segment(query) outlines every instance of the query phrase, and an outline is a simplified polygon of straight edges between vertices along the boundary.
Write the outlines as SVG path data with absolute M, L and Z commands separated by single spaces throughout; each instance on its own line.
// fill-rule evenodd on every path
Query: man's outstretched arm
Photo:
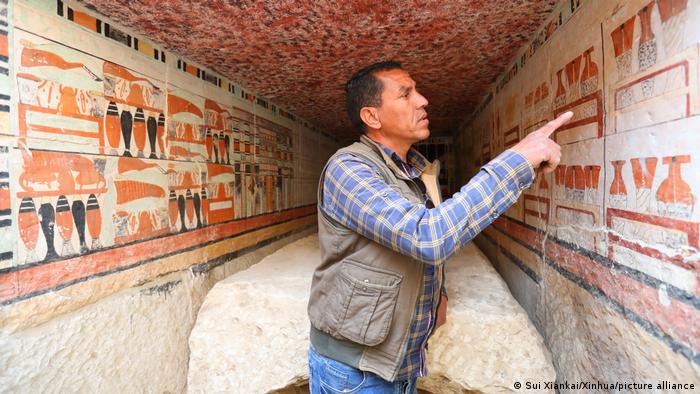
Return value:
M 413 203 L 392 189 L 372 166 L 348 154 L 337 155 L 327 168 L 321 209 L 328 215 L 348 228 L 393 250 L 431 264 L 437 264 L 446 260 L 506 210 L 517 200 L 521 190 L 530 186 L 534 177 L 534 171 L 523 155 L 513 151 L 506 151 L 481 169 L 479 173 L 458 192 L 435 208 L 428 209 L 422 204 Z
M 534 179 L 535 171 L 551 172 L 560 160 L 560 147 L 548 137 L 571 117 L 572 113 L 566 113 L 542 128 L 532 133 L 511 149 L 507 150 L 486 165 L 458 192 L 435 208 L 428 209 L 422 204 L 414 204 L 390 188 L 372 166 L 349 154 L 337 155 L 329 165 L 325 174 L 321 208 L 323 212 L 348 228 L 395 251 L 430 264 L 438 264 L 444 262 L 516 202 L 522 190 L 530 186 Z

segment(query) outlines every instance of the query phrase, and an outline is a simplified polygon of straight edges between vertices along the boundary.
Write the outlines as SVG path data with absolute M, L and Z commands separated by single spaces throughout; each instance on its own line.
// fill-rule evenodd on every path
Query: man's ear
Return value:
M 381 129 L 381 123 L 379 119 L 378 114 L 377 108 L 373 107 L 362 107 L 360 111 L 360 117 L 365 124 L 370 128 L 375 129 Z

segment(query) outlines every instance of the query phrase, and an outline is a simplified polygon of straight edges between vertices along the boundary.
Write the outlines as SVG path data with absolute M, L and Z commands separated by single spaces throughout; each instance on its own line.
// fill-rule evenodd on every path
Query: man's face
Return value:
M 376 109 L 383 134 L 387 137 L 405 143 L 412 144 L 426 139 L 430 135 L 428 118 L 425 108 L 428 103 L 427 99 L 418 92 L 415 87 L 415 82 L 406 71 L 399 69 L 376 72 L 375 77 L 383 83 L 383 91 L 381 95 L 382 105 Z

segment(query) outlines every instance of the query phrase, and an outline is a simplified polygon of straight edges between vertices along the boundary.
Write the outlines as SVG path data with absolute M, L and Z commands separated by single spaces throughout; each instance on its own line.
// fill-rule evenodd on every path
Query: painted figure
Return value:
M 630 161 L 632 168 L 633 176 L 636 189 L 636 199 L 637 209 L 644 212 L 654 213 L 655 211 L 652 198 L 651 189 L 652 187 L 658 159 L 655 157 L 648 157 L 644 158 L 632 158 Z
M 665 216 L 677 217 L 687 219 L 691 217 L 695 201 L 692 191 L 689 185 L 683 180 L 681 172 L 682 164 L 690 163 L 691 159 L 691 155 L 681 155 L 677 156 L 663 157 L 663 164 L 668 165 L 668 176 L 662 181 L 657 190 L 656 195 L 659 213 Z
M 24 197 L 21 201 L 18 213 L 18 226 L 20 238 L 23 242 L 26 249 L 26 255 L 24 263 L 31 263 L 38 260 L 36 253 L 39 231 L 39 219 L 32 197 Z
M 612 31 L 611 36 L 613 44 L 615 59 L 617 65 L 618 79 L 623 79 L 630 75 L 632 71 L 632 50 L 634 31 L 634 27 L 636 15 L 632 15 L 628 20 Z
M 614 175 L 609 192 L 609 202 L 611 207 L 617 208 L 626 209 L 627 205 L 627 190 L 622 174 L 623 167 L 626 162 L 625 160 L 617 160 L 611 162 L 614 170 Z

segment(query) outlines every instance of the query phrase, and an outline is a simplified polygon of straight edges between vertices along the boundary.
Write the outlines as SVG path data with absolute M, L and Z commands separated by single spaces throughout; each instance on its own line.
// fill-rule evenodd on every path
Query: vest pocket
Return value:
M 350 260 L 344 260 L 341 264 L 336 280 L 336 287 L 340 314 L 338 320 L 338 334 L 354 342 L 369 346 L 374 346 L 383 342 L 387 335 L 392 320 L 402 278 L 400 274 L 370 266 Z

